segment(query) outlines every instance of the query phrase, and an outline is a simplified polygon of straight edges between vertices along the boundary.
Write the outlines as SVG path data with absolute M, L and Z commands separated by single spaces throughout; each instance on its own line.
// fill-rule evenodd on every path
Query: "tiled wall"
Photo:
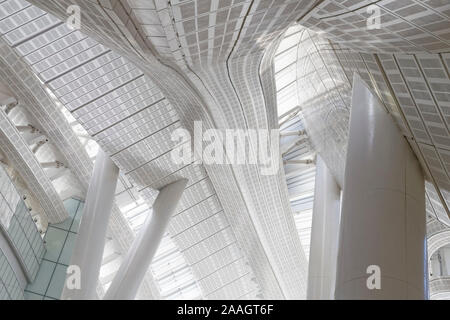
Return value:
M 25 204 L 4 169 L 0 167 L 0 226 L 5 235 L 10 239 L 15 250 L 18 254 L 21 262 L 25 267 L 28 276 L 32 281 L 36 275 L 40 262 L 45 250 L 42 240 L 38 231 Z
M 8 261 L 2 251 L 0 249 L 0 300 L 23 300 L 24 296 L 23 291 L 15 274 Z
M 17 191 L 5 170 L 0 165 L 0 233 L 11 242 L 11 249 L 15 252 L 18 262 L 23 266 L 23 270 L 27 278 L 33 281 L 39 269 L 40 264 L 45 251 L 44 244 L 28 210 L 20 195 Z M 20 285 L 18 278 L 6 257 L 4 253 L 0 250 L 0 299 L 23 299 L 23 290 Z
M 66 270 L 69 264 L 76 239 L 80 220 L 84 203 L 75 199 L 69 199 L 64 201 L 64 205 L 69 214 L 69 218 L 58 224 L 49 225 L 44 239 L 46 243 L 47 250 L 36 278 L 34 282 L 28 285 L 25 291 L 25 299 L 32 300 L 54 300 L 60 298 L 66 277 Z

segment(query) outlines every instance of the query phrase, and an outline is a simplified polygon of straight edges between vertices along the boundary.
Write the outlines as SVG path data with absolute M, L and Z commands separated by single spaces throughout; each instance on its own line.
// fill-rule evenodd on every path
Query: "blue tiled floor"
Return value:
M 66 272 L 67 266 L 62 265 L 58 264 L 55 269 L 54 273 L 47 291 L 46 296 L 51 298 L 58 299 L 60 298 L 63 288 L 66 277 Z
M 63 249 L 59 258 L 59 263 L 66 265 L 70 265 L 70 259 L 72 255 L 72 252 L 74 248 L 77 236 L 77 235 L 73 233 L 69 233 L 66 239 Z
M 69 218 L 61 223 L 53 225 L 49 225 L 45 236 L 46 246 L 47 250 L 35 281 L 27 286 L 25 293 L 25 299 L 30 300 L 56 300 L 60 298 L 66 277 L 66 270 L 69 263 L 76 240 L 78 228 L 83 208 L 83 203 L 74 199 L 69 199 L 64 202 L 65 207 L 69 214 Z
M 45 255 L 44 254 L 44 259 L 55 262 L 57 262 L 63 248 L 68 232 L 60 229 L 49 226 L 46 233 L 45 238 L 46 245 L 47 251 Z
M 45 295 L 46 292 L 56 266 L 56 263 L 44 260 L 43 260 L 40 267 L 39 271 L 35 280 L 33 283 L 28 285 L 26 290 L 29 292 L 35 293 L 36 294 Z

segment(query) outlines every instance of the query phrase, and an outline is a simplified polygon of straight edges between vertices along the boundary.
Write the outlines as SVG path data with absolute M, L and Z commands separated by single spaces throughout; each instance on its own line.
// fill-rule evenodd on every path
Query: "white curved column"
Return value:
M 100 149 L 96 157 L 95 163 L 88 190 L 82 217 L 79 228 L 77 239 L 70 264 L 79 267 L 81 279 L 81 289 L 69 289 L 66 282 L 63 290 L 62 299 L 96 299 L 96 290 L 105 242 L 107 228 L 113 204 L 119 169 L 104 152 Z
M 330 300 L 334 299 L 334 291 L 336 276 L 336 270 L 339 230 L 340 208 L 340 189 L 325 163 L 320 156 L 317 155 L 313 214 L 311 236 L 311 240 L 308 275 L 308 280 L 307 299 L 318 300 Z
M 134 299 L 139 288 L 162 239 L 165 233 L 171 217 L 177 206 L 187 183 L 187 179 L 183 179 L 165 186 L 159 193 L 153 205 L 153 209 L 152 214 L 148 215 L 141 230 L 124 258 L 120 267 L 104 297 L 105 300 L 129 300 Z
M 378 98 L 374 96 L 359 77 L 354 77 L 349 137 L 344 183 L 336 289 L 335 294 L 336 299 L 426 299 L 426 247 L 424 178 L 418 161 L 390 115 L 386 113 Z M 380 279 L 378 290 L 376 278 Z

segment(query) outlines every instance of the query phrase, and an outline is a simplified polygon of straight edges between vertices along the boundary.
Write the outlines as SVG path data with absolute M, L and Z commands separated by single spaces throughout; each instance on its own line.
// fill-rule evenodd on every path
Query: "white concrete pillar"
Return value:
M 336 299 L 426 299 L 426 241 L 424 179 L 419 163 L 396 125 L 379 100 L 359 77 L 355 75 L 353 87 L 352 106 L 343 193 L 336 288 L 335 295 Z
M 313 214 L 311 236 L 311 241 L 309 261 L 307 299 L 318 300 L 330 300 L 334 299 L 334 290 L 335 286 L 337 257 L 339 234 L 340 204 L 340 189 L 321 157 L 317 155 Z
M 40 163 L 41 167 L 45 169 L 49 169 L 66 168 L 64 164 L 61 162 L 57 160 L 50 162 L 42 162 Z
M 19 132 L 24 133 L 34 133 L 39 132 L 33 125 L 29 124 L 27 125 L 17 125 L 16 128 Z
M 10 89 L 5 86 L 6 85 L 0 84 L 0 106 L 6 105 L 12 105 L 16 103 L 17 103 L 17 101 Z
M 70 173 L 70 171 L 68 168 L 64 167 L 56 169 L 53 169 L 51 173 L 48 173 L 49 178 L 52 182 L 56 180 L 65 175 Z
M 96 292 L 97 282 L 101 265 L 102 257 L 106 239 L 106 233 L 110 215 L 113 204 L 119 169 L 100 148 L 95 161 L 94 169 L 91 177 L 75 247 L 72 255 L 70 264 L 79 267 L 81 279 L 81 289 L 69 289 L 66 282 L 63 290 L 62 299 L 74 299 L 78 300 L 93 299 L 97 299 Z
M 30 146 L 34 144 L 38 143 L 45 139 L 46 139 L 45 135 L 44 135 L 38 131 L 31 133 L 31 135 L 25 135 L 24 137 L 28 145 Z
M 159 193 L 154 203 L 152 212 L 146 219 L 137 237 L 128 251 L 104 298 L 106 300 L 129 300 L 134 299 L 162 239 L 166 231 L 170 219 L 176 208 L 185 188 L 187 183 L 186 178 L 165 186 Z
M 15 102 L 13 102 L 7 105 L 4 111 L 5 111 L 5 112 L 8 116 L 9 114 L 18 104 L 16 100 Z
M 32 151 L 35 155 L 39 149 L 46 143 L 48 142 L 48 139 L 43 139 L 45 140 L 38 141 L 34 147 L 33 146 Z

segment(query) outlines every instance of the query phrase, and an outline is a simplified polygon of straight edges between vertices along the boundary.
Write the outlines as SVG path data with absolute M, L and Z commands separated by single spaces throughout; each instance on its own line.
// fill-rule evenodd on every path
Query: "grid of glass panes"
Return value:
M 78 229 L 84 205 L 84 202 L 77 199 L 72 198 L 64 200 L 64 206 L 70 216 L 62 222 L 57 224 L 49 224 L 44 238 L 46 243 L 46 252 L 44 256 L 38 273 L 33 283 L 28 284 L 24 294 L 26 300 L 60 300 L 66 278 L 66 271 L 70 261 L 77 237 Z
M 293 116 L 291 120 L 287 121 L 287 116 L 291 111 L 291 115 L 295 115 L 295 111 L 299 105 L 299 93 L 297 89 L 297 76 L 296 71 L 298 56 L 298 43 L 303 31 L 302 27 L 298 25 L 294 25 L 286 31 L 284 37 L 279 46 L 274 60 L 275 76 L 277 91 L 277 100 L 278 114 L 281 118 L 280 132 L 292 132 L 305 130 L 303 120 L 299 115 Z M 300 239 L 303 248 L 307 259 L 309 259 L 311 228 L 312 224 L 312 210 L 314 198 L 315 166 L 303 166 L 285 164 L 285 171 L 286 181 L 295 222 Z M 312 159 L 314 156 L 314 152 L 307 142 L 303 142 L 291 149 L 288 153 L 283 156 L 283 160 L 299 160 Z M 279 142 L 282 149 L 284 144 L 288 146 L 296 141 L 300 141 L 298 136 L 283 136 Z
M 4 169 L 0 167 L 0 228 L 11 241 L 13 247 L 26 271 L 28 278 L 33 280 L 37 274 L 45 249 L 44 244 L 38 231 L 34 223 L 27 207 L 16 190 L 13 184 Z
M 0 249 L 0 300 L 20 300 L 24 299 L 23 291 L 16 276 L 9 263 L 2 251 Z

